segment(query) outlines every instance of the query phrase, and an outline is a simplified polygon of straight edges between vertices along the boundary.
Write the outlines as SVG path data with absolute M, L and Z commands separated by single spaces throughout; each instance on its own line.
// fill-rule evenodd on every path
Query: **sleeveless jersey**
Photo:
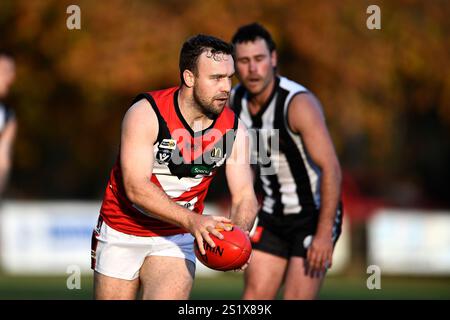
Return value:
M 232 107 L 241 120 L 249 127 L 257 131 L 256 137 L 258 141 L 254 142 L 252 149 L 258 152 L 257 158 L 260 178 L 264 196 L 262 210 L 267 213 L 279 216 L 291 214 L 314 214 L 320 206 L 320 184 L 321 170 L 311 159 L 303 143 L 301 136 L 290 130 L 287 120 L 288 108 L 294 96 L 308 92 L 306 88 L 284 77 L 276 77 L 274 88 L 269 99 L 257 114 L 253 115 L 249 112 L 246 89 L 240 84 L 233 88 L 231 99 Z M 278 140 L 278 150 L 273 151 L 274 139 Z M 265 154 L 268 160 L 261 164 Z M 267 169 L 272 167 L 272 171 Z
M 200 132 L 194 132 L 182 116 L 178 104 L 178 87 L 168 89 L 144 93 L 137 96 L 133 103 L 145 98 L 150 104 L 158 118 L 159 129 L 157 140 L 153 146 L 154 162 L 151 181 L 160 188 L 175 202 L 201 215 L 204 208 L 204 201 L 210 184 L 218 168 L 225 163 L 226 159 L 230 156 L 238 123 L 238 118 L 230 108 L 226 107 L 214 120 L 210 127 Z M 102 220 L 111 227 L 121 232 L 138 236 L 164 236 L 187 232 L 186 230 L 158 219 L 131 202 L 127 197 L 124 188 L 120 163 L 120 156 L 118 156 L 116 163 L 112 169 L 100 212 Z

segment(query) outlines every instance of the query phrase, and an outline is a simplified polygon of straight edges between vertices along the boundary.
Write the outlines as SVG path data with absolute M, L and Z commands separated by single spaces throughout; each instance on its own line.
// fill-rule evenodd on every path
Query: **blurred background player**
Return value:
M 257 203 L 253 188 L 250 165 L 245 156 L 247 147 L 245 130 L 232 110 L 225 106 L 229 98 L 234 67 L 232 55 L 232 46 L 221 40 L 210 36 L 198 35 L 185 42 L 181 51 L 179 64 L 182 86 L 139 94 L 123 119 L 119 158 L 111 173 L 104 197 L 98 224 L 93 236 L 92 267 L 94 271 L 95 299 L 134 299 L 140 289 L 143 299 L 188 299 L 192 287 L 195 269 L 194 238 L 199 244 L 200 251 L 204 254 L 203 242 L 207 241 L 211 248 L 215 246 L 209 234 L 223 237 L 215 228 L 231 222 L 248 231 L 252 227 L 257 211 Z M 204 198 L 217 169 L 225 163 L 232 200 L 231 219 L 219 216 L 202 216 Z
M 273 299 L 284 282 L 284 299 L 314 299 L 317 295 L 327 268 L 331 266 L 333 249 L 341 230 L 342 216 L 340 208 L 341 170 L 333 145 L 326 126 L 321 105 L 311 92 L 302 86 L 286 78 L 276 75 L 277 53 L 271 35 L 260 25 L 255 23 L 240 27 L 233 37 L 232 42 L 235 46 L 235 63 L 237 75 L 241 83 L 233 88 L 231 104 L 236 113 L 247 126 L 262 132 L 272 132 L 263 142 L 264 150 L 270 150 L 269 157 L 270 163 L 258 167 L 264 195 L 262 207 L 258 215 L 258 223 L 252 238 L 254 252 L 249 266 L 245 273 L 245 282 L 244 299 Z M 279 151 L 270 149 L 274 142 L 268 140 L 279 138 Z M 263 150 L 259 146 L 258 159 L 260 164 Z M 268 167 L 276 168 L 273 172 L 268 172 Z M 278 130 L 279 136 L 273 134 Z
M 0 52 L 0 196 L 2 195 L 5 189 L 11 166 L 12 152 L 14 142 L 16 133 L 17 123 L 13 110 L 4 104 L 3 103 L 3 99 L 5 99 L 9 92 L 10 88 L 14 81 L 15 77 L 15 66 L 14 59 L 8 54 Z

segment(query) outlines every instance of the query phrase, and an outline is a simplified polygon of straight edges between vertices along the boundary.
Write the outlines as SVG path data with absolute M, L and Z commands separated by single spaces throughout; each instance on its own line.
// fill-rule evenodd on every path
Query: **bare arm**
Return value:
M 153 158 L 153 147 L 158 135 L 158 121 L 156 115 L 148 101 L 142 100 L 133 105 L 125 115 L 122 126 L 120 159 L 125 191 L 129 200 L 153 216 L 161 220 L 183 228 L 192 234 L 197 240 L 199 244 L 200 250 L 204 255 L 203 240 L 206 240 L 213 248 L 215 245 L 208 233 L 209 231 L 221 239 L 221 233 L 214 229 L 218 224 L 223 227 L 220 222 L 230 222 L 223 217 L 211 217 L 198 215 L 183 207 L 177 204 L 162 190 L 157 186 L 151 182 L 154 159 Z
M 315 244 L 326 242 L 331 245 L 331 251 L 328 245 L 324 252 L 317 252 L 316 256 L 310 257 L 313 266 L 318 267 L 319 264 L 323 266 L 327 263 L 331 264 L 332 252 L 332 231 L 341 190 L 341 171 L 331 138 L 327 129 L 323 113 L 320 104 L 312 94 L 301 94 L 294 97 L 289 108 L 289 124 L 293 131 L 300 134 L 309 153 L 312 159 L 320 168 L 322 172 L 321 189 L 321 206 L 319 216 L 319 221 L 314 240 L 317 240 Z M 313 255 L 315 250 L 311 250 Z
M 7 122 L 3 131 L 0 137 L 0 195 L 4 191 L 9 174 L 11 166 L 12 150 L 16 135 L 17 127 L 17 123 L 15 117 Z
M 226 176 L 232 199 L 231 218 L 232 222 L 240 227 L 245 231 L 250 231 L 253 225 L 258 209 L 258 205 L 253 186 L 253 176 L 249 161 L 249 140 L 245 126 L 239 120 L 239 125 L 238 130 L 230 159 L 228 159 L 226 166 Z

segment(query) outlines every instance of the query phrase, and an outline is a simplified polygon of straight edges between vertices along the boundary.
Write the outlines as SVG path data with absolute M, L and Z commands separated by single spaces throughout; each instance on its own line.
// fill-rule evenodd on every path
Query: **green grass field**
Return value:
M 343 276 L 328 276 L 320 294 L 320 299 L 450 299 L 450 278 L 383 277 L 382 277 L 380 290 L 369 290 L 366 286 L 366 278 L 362 278 Z M 92 277 L 83 277 L 80 290 L 67 290 L 65 277 L 24 277 L 8 276 L 0 274 L 0 299 L 92 299 Z M 239 299 L 243 288 L 242 274 L 229 273 L 213 278 L 197 278 L 190 299 L 204 299 L 208 300 L 219 299 Z

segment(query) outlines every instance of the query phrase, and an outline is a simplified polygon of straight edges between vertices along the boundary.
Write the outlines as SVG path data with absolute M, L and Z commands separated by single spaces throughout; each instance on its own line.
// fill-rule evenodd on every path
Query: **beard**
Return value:
M 259 77 L 250 77 L 246 78 L 244 81 L 240 81 L 244 84 L 244 86 L 251 95 L 254 96 L 261 94 L 269 85 L 274 75 L 273 74 L 266 77 L 257 76 Z
M 276 67 L 271 68 L 273 69 L 261 73 L 263 74 L 256 73 L 250 74 L 245 77 L 238 76 L 239 81 L 242 83 L 247 90 L 252 96 L 256 96 L 262 93 L 269 86 L 271 82 L 276 76 Z
M 226 103 L 226 101 L 222 102 L 222 101 L 217 99 L 228 99 L 228 95 L 223 94 L 214 96 L 212 98 L 208 98 L 201 95 L 197 87 L 194 86 L 193 91 L 193 96 L 195 103 L 199 106 L 201 110 L 208 118 L 213 119 L 217 117 L 223 110 Z

